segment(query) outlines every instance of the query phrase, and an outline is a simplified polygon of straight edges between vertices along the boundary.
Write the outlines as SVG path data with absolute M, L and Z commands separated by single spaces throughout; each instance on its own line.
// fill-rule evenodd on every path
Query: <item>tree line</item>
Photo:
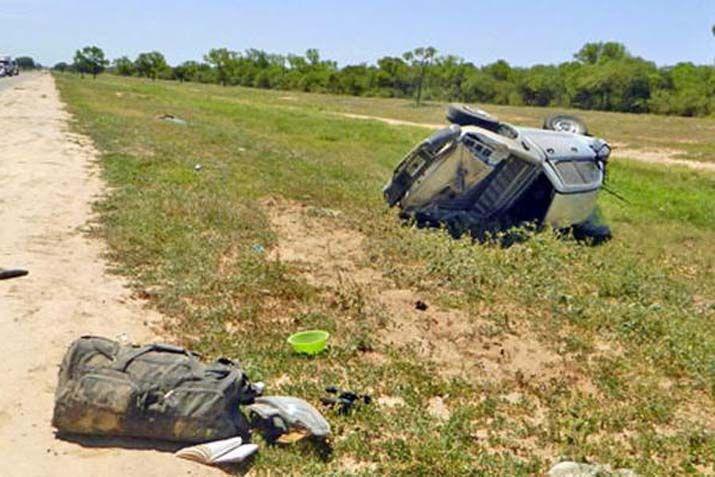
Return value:
M 19 56 L 15 58 L 15 61 L 20 68 L 24 70 L 31 70 L 38 69 L 42 68 L 42 65 L 36 62 L 32 57 L 28 56 Z
M 557 65 L 513 66 L 503 59 L 480 67 L 455 55 L 440 55 L 433 47 L 419 48 L 399 56 L 387 56 L 379 59 L 376 64 L 364 63 L 339 67 L 335 61 L 323 59 L 317 49 L 308 49 L 304 55 L 278 55 L 255 49 L 239 52 L 224 48 L 212 49 L 199 61 L 187 61 L 171 67 L 160 51 L 141 53 L 134 59 L 124 56 L 109 62 L 99 47 L 87 47 L 78 51 L 72 64 L 60 63 L 55 66 L 56 70 L 96 75 L 106 70 L 114 74 L 147 78 L 273 89 L 379 97 L 414 98 L 419 105 L 421 100 L 457 101 L 514 105 L 574 107 L 582 109 L 689 116 L 703 116 L 715 113 L 715 67 L 685 63 L 663 67 L 630 53 L 624 45 L 616 42 L 595 42 L 584 45 L 570 60 Z
M 18 56 L 14 58 L 15 62 L 21 70 L 28 70 L 41 69 L 43 66 L 39 63 L 35 61 L 33 57 L 27 56 Z

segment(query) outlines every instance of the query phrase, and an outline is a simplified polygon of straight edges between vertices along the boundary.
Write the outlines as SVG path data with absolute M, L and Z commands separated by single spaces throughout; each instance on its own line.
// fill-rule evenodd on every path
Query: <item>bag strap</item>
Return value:
M 196 355 L 183 348 L 171 345 L 163 344 L 151 344 L 139 347 L 128 353 L 120 359 L 117 359 L 111 367 L 113 369 L 122 372 L 126 372 L 128 366 L 139 357 L 153 351 L 167 352 L 171 353 L 182 354 L 188 357 L 188 363 L 193 374 L 200 376 L 201 367 L 196 357 Z
M 81 339 L 86 340 L 91 340 L 92 350 L 98 354 L 102 355 L 110 361 L 114 361 L 115 357 L 112 353 L 108 352 L 100 346 L 96 341 L 100 340 L 104 341 L 107 345 L 111 346 L 115 349 L 118 347 L 116 342 L 102 337 L 90 336 L 91 335 L 86 335 L 81 337 Z

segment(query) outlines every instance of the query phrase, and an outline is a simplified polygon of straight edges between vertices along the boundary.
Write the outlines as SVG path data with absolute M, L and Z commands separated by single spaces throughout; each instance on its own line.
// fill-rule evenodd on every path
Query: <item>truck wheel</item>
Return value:
M 556 115 L 553 115 L 546 118 L 543 125 L 543 129 L 544 129 L 582 135 L 588 135 L 588 129 L 586 123 L 578 117 L 564 114 L 560 114 Z
M 484 111 L 479 109 L 474 109 L 467 105 L 462 105 L 454 104 L 447 107 L 446 119 L 451 123 L 463 126 L 467 126 L 471 125 L 485 128 L 489 130 L 496 130 L 500 125 L 498 120 Z

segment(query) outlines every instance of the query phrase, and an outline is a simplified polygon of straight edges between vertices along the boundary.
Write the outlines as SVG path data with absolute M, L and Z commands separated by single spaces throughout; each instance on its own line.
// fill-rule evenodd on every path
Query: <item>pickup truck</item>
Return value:
M 479 239 L 526 223 L 571 231 L 576 238 L 599 243 L 611 238 L 611 230 L 596 220 L 596 201 L 604 182 L 611 147 L 604 140 L 589 136 L 585 123 L 575 116 L 557 115 L 547 118 L 542 129 L 517 126 L 500 121 L 486 112 L 463 105 L 453 105 L 448 108 L 447 118 L 451 125 L 438 131 L 415 147 L 399 164 L 383 192 L 389 206 L 400 206 L 403 218 L 412 220 L 421 226 L 445 226 L 454 236 L 468 232 Z

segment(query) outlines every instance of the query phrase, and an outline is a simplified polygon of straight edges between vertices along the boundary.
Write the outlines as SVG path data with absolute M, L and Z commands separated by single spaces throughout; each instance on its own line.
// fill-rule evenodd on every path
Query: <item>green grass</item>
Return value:
M 617 147 L 614 154 L 618 157 L 620 148 L 656 150 L 663 149 L 672 151 L 682 158 L 708 162 L 715 161 L 715 118 L 693 118 L 637 114 L 543 108 L 531 108 L 485 104 L 480 106 L 501 119 L 525 126 L 541 127 L 546 115 L 557 112 L 567 112 L 581 116 L 586 120 L 592 133 L 606 138 Z M 330 112 L 349 113 L 405 120 L 419 123 L 434 124 L 444 123 L 444 105 L 439 103 L 428 103 L 418 109 L 412 101 L 396 99 L 364 98 L 340 95 L 316 94 L 287 91 L 256 90 L 237 88 L 225 88 L 215 85 L 178 85 L 164 83 L 171 92 L 178 88 L 191 99 L 206 99 L 247 105 L 266 106 L 286 112 L 297 111 Z
M 342 118 L 330 113 L 340 111 L 426 122 L 439 121 L 441 106 L 417 109 L 402 101 L 323 96 L 135 80 L 104 75 L 95 81 L 57 74 L 58 86 L 76 120 L 76 128 L 92 137 L 102 154 L 101 164 L 111 192 L 97 204 L 101 219 L 96 231 L 108 241 L 115 269 L 131 278 L 136 289 L 150 291 L 151 305 L 170 316 L 166 331 L 210 357 L 222 354 L 238 357 L 254 380 L 265 380 L 271 393 L 295 394 L 316 403 L 324 386 L 331 384 L 404 399 L 405 407 L 370 406 L 348 417 L 326 412 L 335 432 L 333 459 L 323 460 L 307 446 L 263 448 L 253 467 L 260 473 L 333 475 L 534 475 L 544 471 L 561 456 L 634 468 L 646 476 L 714 473 L 715 445 L 712 412 L 715 389 L 715 177 L 706 174 L 616 161 L 611 170 L 611 186 L 630 201 L 627 205 L 604 193 L 600 204 L 615 233 L 614 241 L 592 249 L 543 231 L 510 249 L 452 239 L 441 232 L 404 227 L 382 202 L 380 189 L 401 156 L 426 134 L 424 129 Z M 442 377 L 435 362 L 426 362 L 411 350 L 395 349 L 379 341 L 382 319 L 369 304 L 371 290 L 348 283 L 336 288 L 311 285 L 292 264 L 268 259 L 254 247 L 274 248 L 277 238 L 261 199 L 269 196 L 340 211 L 338 226 L 363 233 L 369 265 L 400 286 L 417 290 L 431 302 L 451 306 L 490 325 L 473 331 L 498 336 L 533 336 L 547 349 L 566 358 L 570 372 L 531 381 L 483 376 L 476 380 Z M 597 132 L 627 142 L 647 136 L 656 144 L 667 141 L 668 131 L 711 130 L 713 121 L 587 113 Z M 313 360 L 294 356 L 284 342 L 291 331 L 321 327 L 333 333 L 331 351 Z M 527 108 L 494 108 L 503 117 L 536 123 L 547 111 Z M 433 396 L 443 396 L 452 414 L 443 422 L 424 411 Z M 186 127 L 156 120 L 164 112 L 189 120 Z M 715 151 L 712 134 L 690 148 Z M 369 342 L 384 359 L 371 362 L 364 344 Z M 523 396 L 517 403 L 503 398 L 512 392 Z

